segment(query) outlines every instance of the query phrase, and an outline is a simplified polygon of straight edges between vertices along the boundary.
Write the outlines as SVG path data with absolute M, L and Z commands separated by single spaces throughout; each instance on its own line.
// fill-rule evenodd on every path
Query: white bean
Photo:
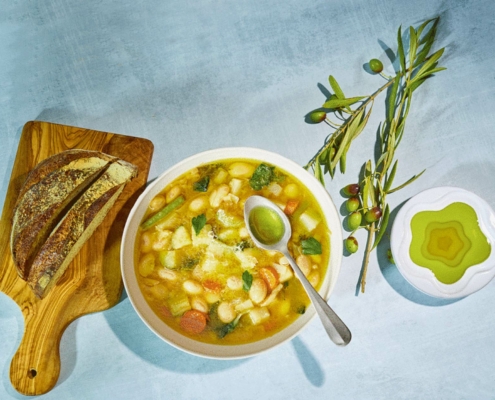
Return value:
M 152 273 L 154 269 L 155 258 L 153 254 L 151 253 L 147 253 L 140 261 L 138 267 L 139 273 L 144 277 L 146 277 Z
M 306 255 L 299 255 L 296 260 L 297 265 L 298 265 L 305 276 L 308 276 L 311 271 L 312 264 L 311 261 L 310 257 Z
M 181 188 L 178 186 L 174 186 L 167 192 L 166 197 L 166 202 L 169 203 L 179 196 L 181 192 Z
M 190 279 L 183 282 L 183 288 L 185 292 L 191 295 L 197 295 L 202 293 L 203 291 L 203 287 L 199 282 L 195 280 Z
M 273 194 L 273 195 L 278 196 L 280 195 L 282 191 L 282 187 L 278 184 L 275 182 L 271 182 L 267 189 Z
M 165 280 L 170 281 L 176 281 L 178 278 L 178 274 L 176 271 L 166 268 L 160 268 L 158 271 L 158 273 L 159 277 Z
M 159 210 L 165 206 L 166 202 L 166 200 L 164 196 L 160 194 L 160 195 L 155 196 L 151 201 L 149 205 L 149 207 L 150 211 L 155 212 Z
M 284 256 L 280 257 L 280 258 L 278 263 L 282 265 L 289 265 L 289 259 L 288 261 L 287 257 Z
M 243 283 L 241 278 L 237 276 L 233 275 L 234 276 L 230 276 L 227 280 L 227 287 L 232 290 L 241 290 L 243 286 Z
M 257 278 L 253 280 L 251 287 L 249 291 L 249 296 L 252 301 L 257 304 L 261 303 L 265 298 L 267 294 L 267 288 L 266 284 L 264 280 L 260 278 Z
M 193 199 L 189 205 L 189 210 L 193 212 L 198 213 L 206 208 L 208 204 L 208 200 L 206 196 L 200 196 L 194 199 Z
M 221 321 L 225 323 L 229 323 L 233 321 L 236 317 L 236 313 L 234 307 L 229 302 L 223 301 L 218 306 L 217 310 L 218 316 Z
M 231 176 L 235 178 L 250 178 L 252 175 L 254 171 L 254 166 L 250 164 L 243 162 L 235 162 L 230 165 L 230 166 L 228 171 Z
M 190 299 L 192 309 L 205 313 L 208 313 L 208 304 L 204 298 L 199 296 L 195 296 Z
M 207 292 L 205 293 L 205 297 L 206 301 L 210 304 L 213 304 L 219 301 L 220 300 L 220 296 L 218 293 L 212 292 Z
M 315 287 L 318 285 L 318 284 L 320 280 L 320 275 L 318 270 L 313 270 L 308 276 L 308 280 L 314 288 Z
M 141 250 L 143 253 L 147 253 L 151 251 L 152 247 L 152 236 L 151 232 L 147 231 L 148 232 L 144 232 L 141 237 Z

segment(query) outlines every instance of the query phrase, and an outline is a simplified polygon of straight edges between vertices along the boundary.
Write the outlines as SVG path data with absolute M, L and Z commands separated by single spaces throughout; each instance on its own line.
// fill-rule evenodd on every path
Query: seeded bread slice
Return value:
M 11 250 L 18 274 L 23 279 L 27 279 L 32 260 L 55 226 L 71 204 L 110 164 L 118 159 L 100 152 L 74 149 L 62 152 L 46 159 L 36 166 L 29 174 L 20 192 L 13 216 L 11 236 Z
M 53 231 L 43 245 L 33 261 L 27 281 L 37 297 L 43 298 L 63 274 L 75 256 L 103 220 L 123 190 L 126 183 L 137 175 L 137 167 L 122 160 L 118 160 L 110 165 L 102 175 L 89 187 L 73 205 Z

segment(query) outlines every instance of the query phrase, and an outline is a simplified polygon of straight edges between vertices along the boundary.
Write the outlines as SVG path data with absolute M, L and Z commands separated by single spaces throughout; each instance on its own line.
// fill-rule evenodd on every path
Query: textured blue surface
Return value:
M 495 209 L 495 2 L 488 0 L 411 0 L 407 1 L 357 0 L 309 1 L 159 0 L 40 0 L 0 0 L 0 200 L 2 207 L 23 123 L 35 119 L 149 138 L 156 144 L 150 180 L 179 160 L 200 151 L 223 146 L 255 146 L 277 152 L 304 165 L 319 148 L 328 132 L 324 127 L 305 124 L 304 115 L 325 100 L 317 85 L 326 85 L 328 74 L 335 75 L 348 95 L 368 94 L 383 83 L 362 68 L 371 57 L 379 57 L 391 69 L 385 50 L 394 47 L 397 27 L 415 25 L 430 17 L 441 15 L 437 47 L 447 47 L 442 63 L 449 68 L 426 83 L 417 93 L 399 151 L 400 163 L 397 179 L 404 180 L 426 168 L 425 174 L 412 185 L 388 198 L 395 214 L 402 203 L 421 190 L 440 185 L 459 186 L 479 194 Z M 458 301 L 439 301 L 421 294 L 403 280 L 396 267 L 386 262 L 386 241 L 371 258 L 366 294 L 355 296 L 362 254 L 345 258 L 331 304 L 352 330 L 354 339 L 347 348 L 338 348 L 329 342 L 318 320 L 314 320 L 300 336 L 268 353 L 246 360 L 224 362 L 207 360 L 185 354 L 160 341 L 142 324 L 126 297 L 113 309 L 83 317 L 69 326 L 61 341 L 62 370 L 58 384 L 44 399 L 495 399 L 495 281 L 476 294 Z M 24 398 L 13 390 L 8 378 L 10 361 L 23 333 L 22 313 L 8 297 L 0 293 L 0 399 Z M 328 183 L 328 190 L 339 207 L 343 201 L 338 189 L 355 180 L 362 163 L 370 157 L 375 131 L 383 114 L 377 101 L 375 115 L 363 135 L 356 141 L 348 158 L 348 173 Z

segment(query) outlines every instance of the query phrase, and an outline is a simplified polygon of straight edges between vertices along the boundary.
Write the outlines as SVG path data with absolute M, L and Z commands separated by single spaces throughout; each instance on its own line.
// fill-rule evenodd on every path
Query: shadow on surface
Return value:
M 306 377 L 311 384 L 316 387 L 322 387 L 325 381 L 324 372 L 318 363 L 316 359 L 299 337 L 295 337 L 291 342 L 293 346 L 295 351 L 304 373 Z
M 110 327 L 121 342 L 125 346 L 142 359 L 160 368 L 182 373 L 199 374 L 211 373 L 228 369 L 235 367 L 247 361 L 249 359 L 233 360 L 217 360 L 204 358 L 188 354 L 170 345 L 162 340 L 151 331 L 141 320 L 138 315 L 134 310 L 124 290 L 123 296 L 117 305 L 104 313 L 104 315 Z
M 2 297 L 2 304 L 7 306 L 2 308 L 0 312 L 0 325 L 5 322 L 1 320 L 11 320 L 14 318 L 17 324 L 17 338 L 10 351 L 7 355 L 5 364 L 2 369 L 2 377 L 1 381 L 6 393 L 10 395 L 12 398 L 21 399 L 30 398 L 17 392 L 12 385 L 10 379 L 10 368 L 11 362 L 20 344 L 24 331 L 24 319 L 21 311 L 18 305 L 8 296 L 4 293 L 0 291 L 0 297 L 4 296 L 11 301 L 5 301 Z M 11 327 L 12 331 L 15 327 Z
M 422 305 L 435 307 L 448 305 L 456 302 L 462 299 L 443 299 L 437 298 L 424 294 L 409 283 L 401 274 L 397 267 L 388 258 L 388 253 L 390 246 L 391 229 L 392 227 L 398 212 L 406 202 L 405 201 L 394 209 L 391 213 L 386 232 L 382 240 L 376 249 L 379 266 L 383 276 L 393 289 L 402 296 L 411 301 Z
M 14 143 L 8 155 L 8 161 L 6 165 L 11 166 L 11 170 L 6 173 L 2 182 L 0 190 L 0 194 L 1 198 L 4 202 L 2 208 L 5 204 L 6 196 L 10 182 L 13 167 L 17 153 L 19 142 L 22 134 L 23 126 L 20 126 L 16 131 L 15 136 Z

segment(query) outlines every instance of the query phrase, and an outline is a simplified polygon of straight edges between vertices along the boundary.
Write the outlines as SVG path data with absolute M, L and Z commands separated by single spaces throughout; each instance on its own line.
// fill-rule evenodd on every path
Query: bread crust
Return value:
M 110 165 L 106 170 L 78 199 L 46 240 L 33 261 L 27 281 L 37 297 L 42 298 L 48 293 L 65 271 L 76 254 L 101 223 L 119 196 L 127 182 L 137 175 L 137 167 L 124 161 L 119 160 Z
M 29 173 L 21 190 L 13 212 L 11 236 L 11 251 L 18 274 L 23 279 L 27 279 L 31 262 L 34 256 L 58 222 L 61 216 L 71 204 L 110 164 L 119 159 L 104 153 L 93 151 L 74 149 L 59 153 L 46 159 L 39 164 Z

